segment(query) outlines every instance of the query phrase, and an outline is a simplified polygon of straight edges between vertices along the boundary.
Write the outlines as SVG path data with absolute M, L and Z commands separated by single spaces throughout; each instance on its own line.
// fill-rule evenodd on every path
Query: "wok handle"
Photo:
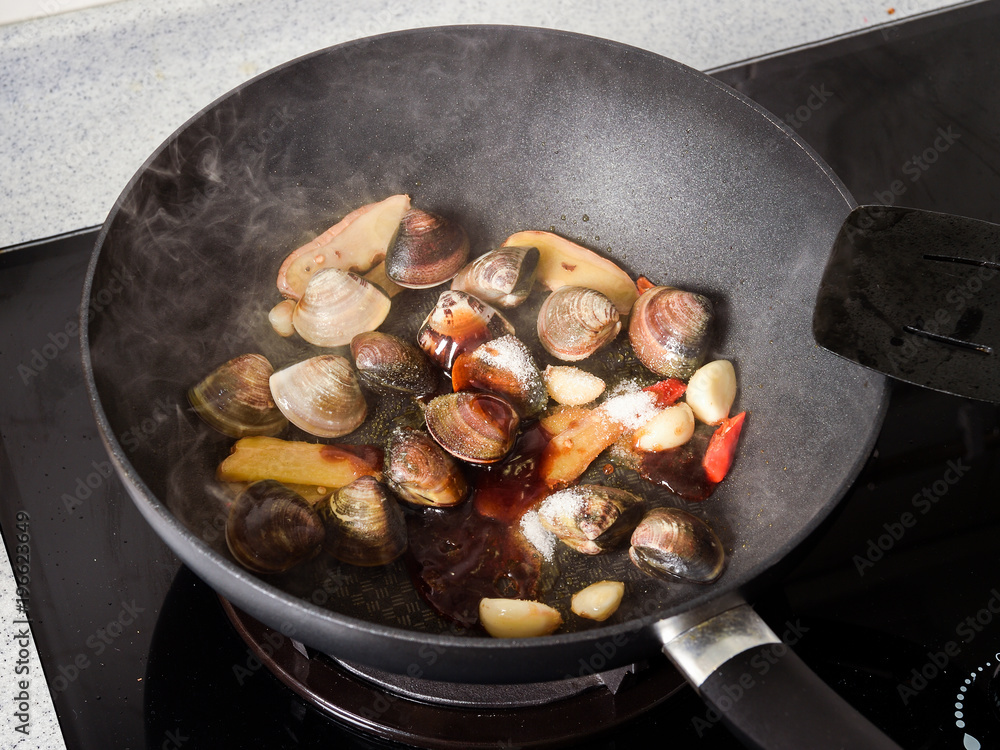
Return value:
M 678 633 L 676 625 L 667 620 L 657 626 L 666 654 L 738 738 L 749 748 L 802 750 L 841 750 L 855 748 L 869 750 L 901 750 L 898 746 L 838 695 L 783 643 L 749 605 L 742 604 L 718 614 Z M 710 713 L 705 719 L 706 729 L 713 718 Z

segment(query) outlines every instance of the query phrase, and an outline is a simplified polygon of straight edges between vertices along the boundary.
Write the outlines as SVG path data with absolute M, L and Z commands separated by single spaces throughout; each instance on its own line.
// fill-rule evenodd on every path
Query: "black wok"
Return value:
M 140 169 L 115 204 L 98 240 L 85 292 L 83 350 L 93 407 L 113 461 L 141 512 L 184 562 L 217 591 L 259 619 L 322 651 L 397 672 L 458 681 L 509 682 L 554 679 L 634 662 L 672 640 L 667 653 L 751 743 L 800 747 L 891 745 L 824 686 L 781 646 L 743 602 L 759 580 L 816 528 L 844 494 L 871 449 L 885 411 L 885 379 L 815 347 L 809 330 L 816 290 L 833 238 L 855 202 L 816 154 L 770 114 L 711 78 L 653 54 L 611 42 L 558 32 L 498 27 L 462 27 L 405 32 L 356 41 L 298 59 L 259 77 L 210 105 L 177 131 Z M 214 366 L 244 351 L 259 350 L 281 367 L 302 353 L 269 331 L 264 314 L 275 301 L 274 274 L 285 253 L 362 203 L 406 191 L 418 206 L 460 219 L 480 253 L 519 229 L 549 228 L 612 256 L 633 273 L 708 294 L 722 311 L 715 353 L 735 362 L 741 385 L 738 407 L 750 411 L 735 469 L 711 499 L 692 508 L 717 530 L 730 553 L 726 574 L 710 587 L 644 580 L 620 555 L 598 564 L 630 581 L 627 601 L 608 623 L 537 639 L 503 641 L 449 631 L 418 601 L 401 566 L 374 572 L 318 560 L 295 574 L 261 579 L 233 563 L 219 530 L 226 511 L 212 474 L 231 443 L 202 426 L 186 406 L 184 391 Z

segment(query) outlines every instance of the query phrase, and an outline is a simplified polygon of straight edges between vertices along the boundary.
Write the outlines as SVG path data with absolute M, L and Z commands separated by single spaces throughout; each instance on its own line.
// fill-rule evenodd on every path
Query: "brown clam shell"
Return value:
M 249 485 L 237 498 L 230 509 L 226 524 L 226 539 L 228 547 L 238 562 L 250 570 L 261 573 L 283 572 L 314 555 L 324 543 L 325 531 L 322 520 L 309 503 L 297 493 L 274 480 L 262 480 Z
M 629 338 L 636 356 L 650 370 L 664 378 L 672 377 L 687 380 L 703 362 L 708 344 L 710 330 L 714 315 L 712 302 L 702 295 L 670 287 L 660 286 L 651 288 L 640 296 L 633 307 L 629 328 Z
M 359 377 L 365 385 L 377 391 L 396 391 L 421 396 L 430 395 L 437 391 L 439 383 L 439 373 L 423 352 L 411 343 L 391 334 L 373 331 L 359 334 L 351 341 L 351 351 Z
M 634 493 L 620 489 L 598 485 L 578 485 L 551 494 L 538 506 L 538 519 L 542 526 L 557 536 L 563 543 L 584 554 L 595 555 L 614 548 L 631 533 L 642 516 L 642 499 Z
M 223 434 L 235 438 L 251 436 L 275 436 L 287 426 L 287 421 L 273 401 L 268 381 L 273 372 L 273 368 L 268 360 L 260 354 L 250 353 L 233 358 L 216 369 L 188 391 L 188 398 L 196 413 L 209 425 Z
M 437 302 L 418 330 L 417 343 L 428 357 L 446 371 L 450 371 L 457 356 L 464 352 L 471 351 L 487 340 L 514 333 L 514 328 L 498 311 L 475 297 L 460 291 L 447 290 L 441 293 Z
M 400 427 L 392 433 L 386 448 L 384 477 L 387 484 L 403 500 L 417 506 L 449 507 L 461 503 L 468 496 L 468 486 L 465 478 L 455 459 L 440 446 L 426 431 Z
M 681 580 L 698 583 L 711 583 L 722 574 L 725 564 L 725 553 L 721 541 L 708 525 L 697 517 L 678 508 L 660 508 L 650 510 L 635 529 L 631 538 L 630 559 L 640 570 L 659 578 Z
M 614 304 L 607 296 L 595 290 L 576 286 L 564 286 L 552 293 L 543 303 L 538 313 L 537 330 L 541 344 L 550 354 L 564 361 L 578 361 L 584 359 L 614 339 L 621 329 L 619 313 Z
M 409 288 L 426 288 L 435 286 L 453 278 L 466 263 L 470 248 L 467 233 L 458 223 L 444 217 L 417 209 L 410 209 L 402 218 L 397 236 L 389 248 L 385 260 L 385 270 L 388 277 L 398 285 Z
M 457 458 L 473 463 L 493 463 L 502 459 L 514 445 L 520 420 L 514 408 L 505 400 L 492 394 L 463 391 L 439 396 L 429 403 L 425 411 L 425 418 L 428 430 L 435 440 L 447 451 Z
M 540 256 L 537 247 L 505 246 L 488 252 L 467 264 L 452 280 L 451 289 L 463 291 L 500 308 L 512 308 L 523 303 L 529 294 L 534 283 Z
M 326 528 L 325 550 L 339 561 L 357 566 L 375 566 L 387 564 L 398 558 L 407 548 L 406 524 L 402 510 L 385 486 L 369 475 L 357 479 L 341 488 L 323 502 L 320 513 Z

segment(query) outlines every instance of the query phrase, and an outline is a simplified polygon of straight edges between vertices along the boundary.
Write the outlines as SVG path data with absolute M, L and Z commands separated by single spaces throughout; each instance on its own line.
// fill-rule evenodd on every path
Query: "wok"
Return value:
M 767 574 L 829 515 L 868 456 L 883 417 L 888 392 L 884 378 L 815 347 L 810 332 L 813 302 L 831 243 L 855 202 L 829 168 L 773 115 L 705 75 L 641 49 L 567 33 L 505 27 L 457 27 L 393 33 L 337 46 L 290 62 L 239 87 L 191 118 L 148 159 L 119 197 L 98 238 L 84 294 L 83 356 L 91 399 L 106 447 L 137 507 L 180 558 L 217 591 L 256 618 L 326 653 L 389 670 L 454 681 L 513 682 L 555 679 L 632 663 L 662 647 L 748 744 L 779 747 L 894 746 L 807 670 L 744 603 Z M 627 578 L 630 594 L 611 621 L 537 639 L 499 640 L 449 630 L 419 602 L 401 565 L 375 572 L 318 560 L 293 574 L 259 578 L 234 564 L 220 532 L 226 506 L 212 479 L 231 442 L 205 428 L 186 406 L 185 390 L 216 365 L 245 351 L 261 351 L 279 368 L 301 356 L 300 344 L 279 339 L 267 328 L 266 312 L 276 301 L 275 272 L 284 254 L 361 204 L 405 191 L 420 207 L 461 220 L 479 253 L 521 228 L 551 229 L 613 257 L 632 273 L 708 294 L 720 310 L 714 354 L 734 361 L 741 385 L 738 407 L 750 411 L 735 468 L 710 500 L 689 508 L 712 524 L 729 552 L 728 569 L 716 585 L 666 584 L 641 577 L 620 554 L 597 562 L 599 573 Z

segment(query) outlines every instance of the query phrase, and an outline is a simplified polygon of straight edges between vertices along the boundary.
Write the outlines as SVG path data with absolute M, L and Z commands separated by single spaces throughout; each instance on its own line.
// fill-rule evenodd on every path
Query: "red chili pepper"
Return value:
M 651 289 L 657 286 L 647 278 L 641 275 L 637 280 L 636 284 L 638 291 L 640 295 Z
M 643 389 L 644 391 L 653 393 L 656 397 L 656 407 L 661 408 L 665 408 L 674 405 L 684 393 L 687 387 L 684 382 L 676 378 L 670 378 L 659 382 Z
M 746 412 L 742 412 L 735 416 L 724 420 L 713 434 L 711 438 L 702 462 L 707 478 L 711 481 L 716 483 L 721 482 L 728 472 L 732 464 Z

